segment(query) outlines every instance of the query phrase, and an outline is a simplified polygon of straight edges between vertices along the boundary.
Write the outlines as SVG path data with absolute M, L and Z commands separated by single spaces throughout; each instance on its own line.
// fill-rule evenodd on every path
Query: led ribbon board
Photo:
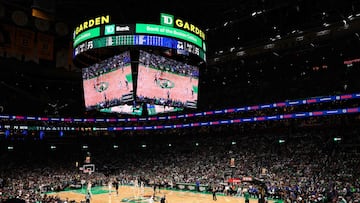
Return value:
M 142 24 L 138 23 L 137 25 L 136 23 L 136 33 L 140 33 L 151 34 L 167 36 L 176 38 L 184 40 L 192 43 L 202 48 L 203 48 L 203 43 L 201 38 L 193 34 L 180 29 L 165 26 L 150 24 Z
M 111 35 L 113 36 L 108 36 L 91 39 L 84 42 L 80 44 L 74 48 L 73 57 L 77 56 L 77 55 L 90 50 L 99 48 L 119 46 L 153 46 L 169 48 L 178 50 L 182 50 L 189 53 L 196 55 L 205 61 L 206 57 L 205 51 L 191 43 L 183 41 L 178 40 L 173 38 L 151 35 Z
M 87 40 L 95 38 L 100 36 L 100 27 L 95 27 L 97 28 L 93 28 L 83 32 L 77 36 L 74 40 L 73 47 L 75 47 L 80 43 Z

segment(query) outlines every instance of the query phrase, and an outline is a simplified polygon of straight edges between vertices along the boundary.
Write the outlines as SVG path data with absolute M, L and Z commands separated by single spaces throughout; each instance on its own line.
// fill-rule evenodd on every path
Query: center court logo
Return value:
M 150 198 L 152 197 L 150 195 L 146 195 L 142 197 L 134 197 L 124 198 L 120 201 L 122 202 L 131 203 L 148 203 Z M 154 197 L 154 202 L 159 202 L 161 198 L 157 196 Z
M 167 79 L 163 78 L 159 78 L 156 83 L 157 83 L 158 86 L 162 88 L 167 88 L 169 89 L 174 88 L 175 84 L 175 83 Z
M 102 92 L 106 90 L 107 88 L 108 90 L 109 84 L 108 82 L 101 82 L 96 84 L 95 83 L 94 87 L 97 92 Z

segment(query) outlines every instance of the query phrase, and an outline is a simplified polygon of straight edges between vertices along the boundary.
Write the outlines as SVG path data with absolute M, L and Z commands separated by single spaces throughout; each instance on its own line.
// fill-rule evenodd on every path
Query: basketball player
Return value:
M 125 85 L 127 90 L 129 90 L 129 85 L 127 80 L 125 80 Z
M 109 195 L 111 195 L 112 184 L 111 179 L 110 179 L 108 183 Z
M 156 183 L 154 179 L 153 192 L 155 196 L 156 193 Z
M 249 203 L 250 195 L 248 190 L 247 188 L 244 194 L 245 202 L 245 203 Z
M 92 195 L 91 189 L 92 185 L 92 184 L 90 180 L 88 182 L 87 188 L 87 192 L 88 192 L 91 197 Z
M 119 192 L 118 190 L 119 188 L 119 184 L 118 180 L 116 180 L 114 181 L 116 192 L 117 197 Z
M 144 183 L 145 182 L 141 181 L 140 186 L 140 191 L 142 197 L 144 194 Z
M 160 203 L 166 203 L 166 196 L 165 195 L 161 198 Z
M 217 189 L 218 188 L 214 187 L 212 189 L 213 200 L 216 201 L 217 199 L 216 195 Z
M 91 196 L 90 192 L 88 192 L 85 197 L 86 203 L 90 203 L 91 197 Z
M 140 186 L 138 184 L 138 179 L 136 177 L 134 181 L 134 186 L 136 187 Z
M 154 203 L 154 196 L 151 196 L 148 200 L 149 203 Z
M 138 197 L 140 192 L 139 183 L 139 181 L 137 177 L 136 177 L 134 181 L 134 193 L 135 195 L 134 196 Z
M 157 85 L 158 79 L 157 73 L 156 75 L 155 73 L 154 80 L 154 84 Z

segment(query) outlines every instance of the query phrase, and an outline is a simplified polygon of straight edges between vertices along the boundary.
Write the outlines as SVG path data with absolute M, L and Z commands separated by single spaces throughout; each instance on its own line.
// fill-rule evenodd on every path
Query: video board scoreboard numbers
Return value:
M 176 39 L 167 37 L 148 35 L 114 35 L 112 36 L 102 37 L 89 40 L 78 45 L 74 50 L 74 57 L 79 54 L 87 51 L 92 49 L 108 47 L 117 46 L 132 46 L 136 45 L 145 46 L 153 46 L 164 47 L 178 50 L 182 50 L 198 56 L 203 60 L 206 61 L 206 56 L 204 51 L 198 47 L 190 43 L 184 41 L 180 41 Z
M 165 26 L 158 25 L 152 24 L 147 24 L 137 23 L 136 25 L 135 32 L 138 34 L 149 34 L 162 35 L 170 37 L 172 37 L 184 40 L 192 43 L 202 48 L 203 44 L 203 42 L 201 38 L 189 32 L 181 30 L 182 29 L 173 28 Z

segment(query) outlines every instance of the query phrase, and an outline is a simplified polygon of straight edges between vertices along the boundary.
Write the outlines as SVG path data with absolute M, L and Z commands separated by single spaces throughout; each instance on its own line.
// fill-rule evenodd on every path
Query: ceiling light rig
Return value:
M 255 17 L 265 12 L 265 10 L 259 10 L 261 11 L 256 11 L 251 14 L 252 17 Z
M 331 25 L 328 23 L 324 22 L 323 25 L 325 27 L 329 27 Z

